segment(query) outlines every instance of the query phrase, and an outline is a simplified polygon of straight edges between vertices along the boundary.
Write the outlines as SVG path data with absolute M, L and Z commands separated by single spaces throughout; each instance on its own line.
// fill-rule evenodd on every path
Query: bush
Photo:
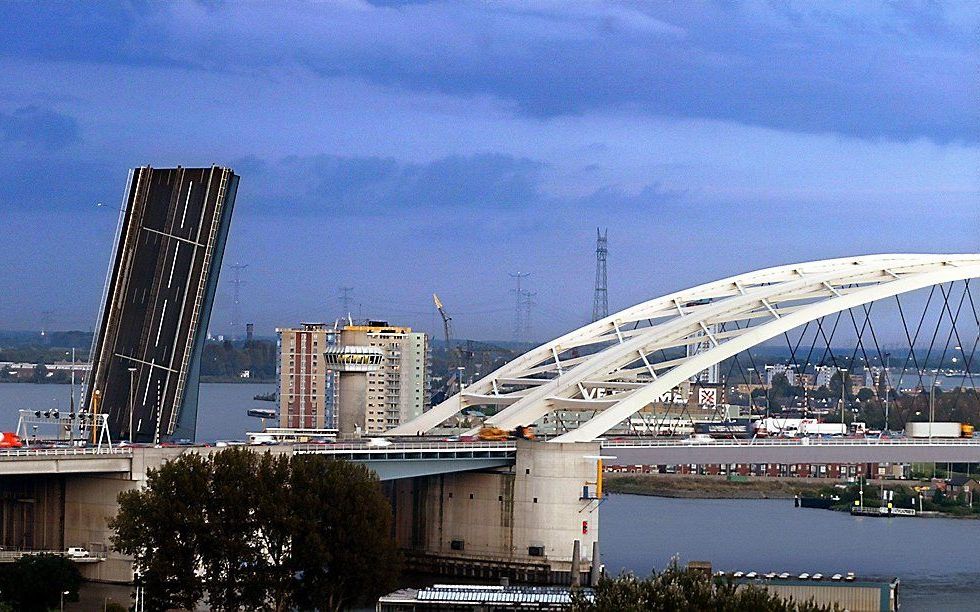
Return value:
M 594 591 L 594 597 L 591 601 L 582 590 L 574 592 L 572 608 L 575 612 L 669 612 L 713 610 L 724 610 L 728 612 L 818 612 L 838 609 L 818 606 L 811 602 L 799 603 L 772 595 L 762 588 L 752 585 L 738 586 L 729 578 L 714 578 L 699 570 L 681 569 L 675 559 L 665 571 L 652 573 L 649 578 L 639 579 L 626 573 L 614 578 L 602 577 Z

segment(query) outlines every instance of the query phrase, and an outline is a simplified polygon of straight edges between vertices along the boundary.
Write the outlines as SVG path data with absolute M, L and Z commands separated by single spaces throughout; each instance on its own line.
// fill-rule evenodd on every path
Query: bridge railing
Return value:
M 428 442 L 394 443 L 384 446 L 374 446 L 366 444 L 297 444 L 292 446 L 294 450 L 300 452 L 307 452 L 312 451 L 325 453 L 358 451 L 379 453 L 418 450 L 423 451 L 437 451 L 441 450 L 452 451 L 487 450 L 515 450 L 517 445 L 513 442 L 496 442 L 480 441 L 478 442 Z
M 82 556 L 72 555 L 66 551 L 52 550 L 11 550 L 0 550 L 0 563 L 6 563 L 15 562 L 26 556 L 39 555 L 50 555 L 66 557 L 71 560 L 80 562 L 105 560 L 107 556 L 105 552 L 90 552 L 86 555 Z
M 753 439 L 721 439 L 705 440 L 679 439 L 648 439 L 604 441 L 600 444 L 605 448 L 628 447 L 716 447 L 747 446 L 791 446 L 864 447 L 876 446 L 887 447 L 922 446 L 980 446 L 980 439 L 966 438 L 864 438 L 757 438 Z
M 127 456 L 132 454 L 132 449 L 127 447 L 117 448 L 96 448 L 70 447 L 68 448 L 30 448 L 0 449 L 0 457 L 7 458 L 25 458 L 69 456 L 91 456 L 95 455 L 102 456 L 107 455 L 111 456 L 116 455 Z

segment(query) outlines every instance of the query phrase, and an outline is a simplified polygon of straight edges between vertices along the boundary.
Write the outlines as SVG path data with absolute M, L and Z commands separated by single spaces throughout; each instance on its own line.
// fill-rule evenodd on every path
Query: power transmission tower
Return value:
M 607 268 L 607 244 L 608 228 L 603 233 L 597 227 L 596 266 L 596 270 L 594 298 L 592 317 L 593 322 L 608 316 Z
M 234 277 L 232 281 L 233 289 L 233 322 L 232 320 L 233 333 L 237 334 L 239 330 L 241 313 L 240 312 L 240 289 L 246 283 L 241 277 L 241 273 L 249 266 L 246 264 L 237 263 L 230 266 L 234 273 Z
M 522 305 L 523 309 L 523 333 L 522 342 L 527 343 L 531 343 L 531 310 L 535 303 L 532 299 L 538 293 L 525 290 L 521 293 L 523 293 Z
M 528 277 L 530 273 L 517 272 L 509 275 L 516 280 L 516 289 L 511 290 L 515 296 L 515 316 L 513 338 L 514 341 L 523 343 L 522 337 L 524 330 L 523 316 L 524 308 L 524 293 L 521 288 L 521 279 Z
M 350 313 L 350 307 L 353 300 L 352 293 L 355 287 L 338 287 L 338 300 L 340 301 L 342 308 L 342 314 L 347 317 Z
M 40 335 L 43 344 L 50 344 L 50 323 L 51 317 L 54 312 L 53 310 L 43 310 L 41 313 L 41 324 Z

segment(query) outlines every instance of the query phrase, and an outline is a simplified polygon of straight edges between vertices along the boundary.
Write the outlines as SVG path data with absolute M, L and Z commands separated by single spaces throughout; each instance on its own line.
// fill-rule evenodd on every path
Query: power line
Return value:
M 608 316 L 607 266 L 607 258 L 608 250 L 607 245 L 608 229 L 603 232 L 597 227 L 596 266 L 596 270 L 594 296 L 592 319 L 593 322 Z

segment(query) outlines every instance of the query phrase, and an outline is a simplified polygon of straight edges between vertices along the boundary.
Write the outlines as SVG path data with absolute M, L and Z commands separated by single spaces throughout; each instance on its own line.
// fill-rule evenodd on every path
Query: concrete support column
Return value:
M 519 441 L 515 467 L 497 471 L 456 473 L 399 481 L 393 484 L 396 540 L 409 552 L 410 564 L 423 571 L 489 578 L 504 576 L 527 582 L 570 582 L 576 579 L 573 563 L 582 571 L 582 549 L 595 548 L 598 538 L 598 501 L 590 497 L 596 477 L 597 443 L 554 444 L 537 441 Z

